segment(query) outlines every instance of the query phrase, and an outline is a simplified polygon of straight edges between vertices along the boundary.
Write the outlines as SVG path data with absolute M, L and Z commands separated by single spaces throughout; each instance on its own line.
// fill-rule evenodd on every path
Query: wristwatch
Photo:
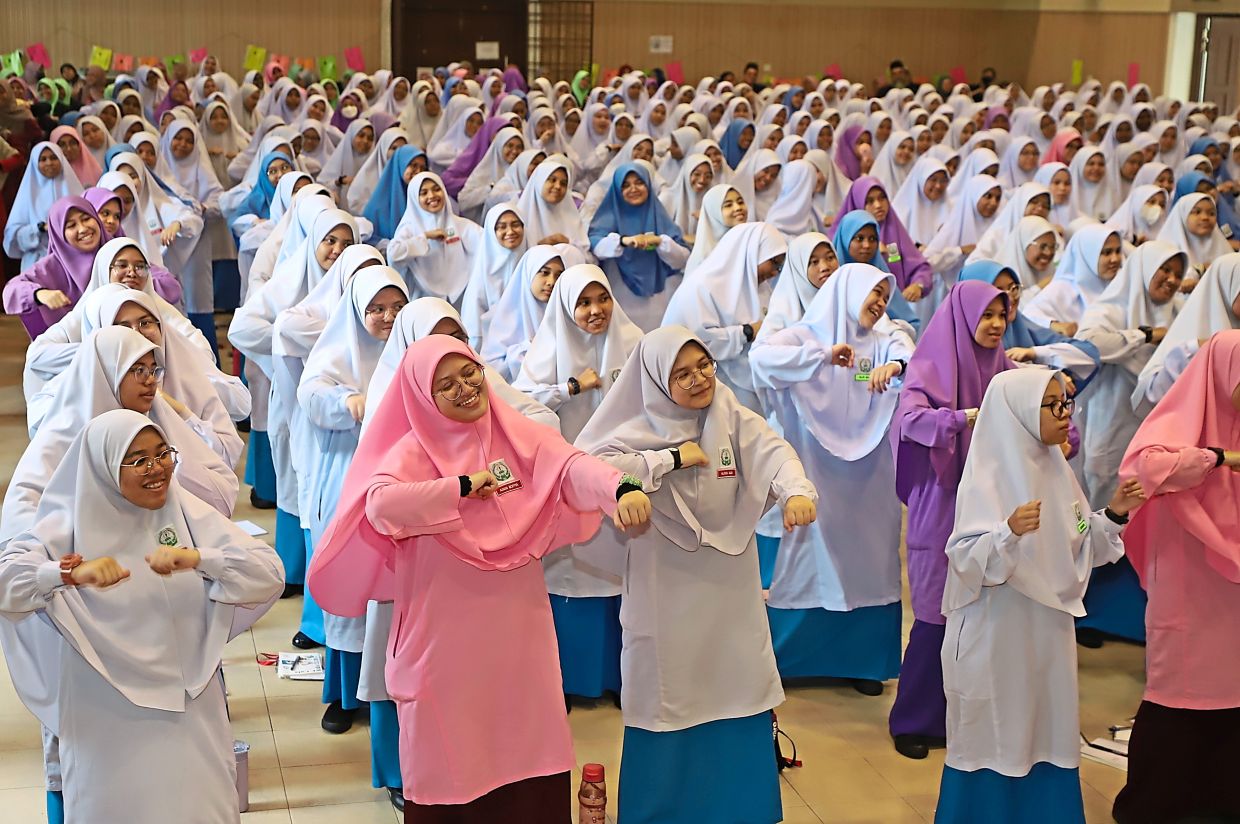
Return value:
M 679 448 L 678 447 L 674 447 L 669 450 L 673 459 L 673 471 L 681 469 L 682 461 Z
M 1144 325 L 1138 327 L 1139 331 L 1143 332 L 1145 337 L 1145 341 L 1148 345 L 1153 342 L 1153 327 Z
M 755 338 L 755 333 L 751 324 L 746 323 L 742 327 L 743 333 L 746 341 L 752 343 Z
M 79 554 L 75 554 L 64 555 L 60 560 L 60 572 L 62 583 L 66 586 L 74 586 L 76 585 L 72 578 L 72 571 L 84 563 L 83 557 Z
M 567 381 L 569 396 L 575 396 L 579 394 L 581 390 L 580 384 L 577 378 L 571 376 Z

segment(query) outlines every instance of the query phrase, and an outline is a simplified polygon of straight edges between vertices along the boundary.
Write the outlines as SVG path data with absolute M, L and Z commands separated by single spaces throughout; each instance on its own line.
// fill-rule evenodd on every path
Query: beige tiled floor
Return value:
M 255 653 L 286 650 L 299 616 L 300 601 L 281 601 L 254 629 L 230 643 L 224 662 L 235 734 L 250 743 L 250 812 L 242 816 L 246 824 L 384 824 L 400 821 L 383 793 L 370 787 L 368 729 L 362 723 L 343 736 L 330 736 L 320 730 L 319 685 L 279 681 L 272 670 L 255 665 Z M 781 724 L 796 742 L 804 768 L 787 771 L 781 784 L 787 824 L 918 824 L 932 821 L 942 763 L 942 751 L 919 763 L 896 755 L 886 733 L 886 718 L 895 690 L 890 683 L 884 696 L 869 699 L 846 687 L 817 686 L 789 688 L 787 701 L 779 711 Z M 0 822 L 22 824 L 45 821 L 38 725 L 16 698 L 5 670 L 0 669 Z M 1142 692 L 1142 649 L 1131 645 L 1110 644 L 1098 651 L 1079 649 L 1082 729 L 1091 739 L 1135 712 Z M 20 379 L 24 336 L 11 317 L 0 319 L 0 480 L 5 484 L 26 442 Z M 591 708 L 579 706 L 570 716 L 580 762 L 603 762 L 614 791 L 621 756 L 621 715 L 608 703 Z M 1085 761 L 1081 770 L 1087 818 L 1090 824 L 1110 822 L 1110 803 L 1125 781 L 1123 773 Z M 246 486 L 236 514 L 272 528 L 272 516 L 250 508 Z

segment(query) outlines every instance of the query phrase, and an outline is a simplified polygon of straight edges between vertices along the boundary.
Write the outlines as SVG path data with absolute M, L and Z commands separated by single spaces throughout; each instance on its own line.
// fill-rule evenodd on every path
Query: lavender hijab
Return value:
M 70 210 L 77 209 L 99 222 L 100 231 L 99 246 L 104 242 L 103 227 L 92 204 L 82 196 L 68 196 L 58 199 L 52 206 L 47 217 L 49 252 L 24 273 L 24 279 L 33 284 L 33 290 L 52 289 L 62 291 L 71 301 L 71 306 L 54 309 L 35 303 L 32 311 L 22 314 L 22 321 L 33 339 L 67 314 L 83 293 L 90 280 L 96 249 L 88 252 L 79 250 L 64 238 L 64 226 Z
M 929 322 L 908 365 L 899 403 L 893 419 L 892 434 L 896 463 L 897 494 L 907 503 L 912 492 L 931 477 L 940 486 L 954 490 L 959 483 L 970 443 L 972 430 L 966 426 L 955 435 L 949 446 L 932 449 L 904 436 L 907 416 L 919 409 L 959 411 L 979 407 L 993 375 L 1016 366 L 1007 357 L 1002 345 L 994 349 L 983 348 L 974 339 L 974 332 L 987 306 L 998 296 L 1008 303 L 1007 295 L 989 284 L 978 281 L 958 282 Z
M 844 129 L 837 139 L 835 146 L 835 163 L 849 180 L 855 180 L 861 176 L 860 161 L 853 150 L 861 134 L 867 131 L 865 124 L 857 124 Z
M 443 173 L 442 179 L 450 196 L 456 198 L 473 171 L 481 161 L 495 136 L 502 129 L 512 124 L 512 116 L 493 116 L 488 118 L 466 147 Z
M 929 295 L 932 279 L 932 269 L 898 217 L 894 208 L 889 205 L 887 216 L 878 223 L 880 248 L 879 253 L 901 290 L 916 282 L 922 286 L 924 295 Z M 867 175 L 854 180 L 837 214 L 844 214 L 856 210 L 865 210 L 865 203 L 869 192 L 876 187 L 887 195 L 890 205 L 890 196 L 884 184 L 876 177 Z M 894 243 L 896 254 L 891 250 Z

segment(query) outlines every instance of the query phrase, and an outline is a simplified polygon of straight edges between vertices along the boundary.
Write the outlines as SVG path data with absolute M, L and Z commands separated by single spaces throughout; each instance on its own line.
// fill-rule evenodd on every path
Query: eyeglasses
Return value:
M 1002 290 L 1012 297 L 1019 297 L 1022 292 L 1022 285 L 1018 282 L 1014 282 Z
M 405 306 L 406 304 L 403 302 L 386 307 L 378 306 L 369 306 L 363 311 L 368 318 L 378 317 L 382 316 L 386 318 L 389 314 L 394 319 Z
M 132 375 L 140 382 L 145 383 L 152 378 L 157 382 L 162 381 L 166 371 L 163 366 L 147 367 L 144 365 L 137 365 L 128 370 L 128 374 Z
M 120 467 L 134 470 L 142 477 L 149 476 L 154 469 L 156 463 L 166 469 L 173 469 L 179 464 L 179 451 L 175 448 L 170 446 L 154 457 L 146 457 L 138 458 L 129 463 L 121 463 Z
M 1040 408 L 1049 409 L 1053 417 L 1058 420 L 1066 420 L 1072 416 L 1075 406 L 1075 399 L 1056 399 L 1041 405 Z
M 459 400 L 467 387 L 477 389 L 481 387 L 485 380 L 485 376 L 482 368 L 475 365 L 471 370 L 462 373 L 460 379 L 454 380 L 450 388 L 433 393 L 433 395 L 441 397 L 446 401 L 453 402 Z
M 115 261 L 109 266 L 112 272 L 120 272 L 131 271 L 140 275 L 145 275 L 149 272 L 150 266 L 146 263 L 133 263 L 126 261 Z
M 674 377 L 673 382 L 683 390 L 690 390 L 699 382 L 697 377 L 699 374 L 704 382 L 714 377 L 717 369 L 717 362 L 709 359 L 706 363 Z
M 1053 254 L 1057 248 L 1057 245 L 1053 243 L 1048 244 L 1046 243 L 1041 243 L 1037 244 L 1030 244 L 1030 246 L 1036 249 L 1039 253 L 1046 254 Z
M 147 317 L 139 320 L 135 323 L 121 323 L 115 324 L 143 333 L 161 328 L 161 322 L 155 319 Z

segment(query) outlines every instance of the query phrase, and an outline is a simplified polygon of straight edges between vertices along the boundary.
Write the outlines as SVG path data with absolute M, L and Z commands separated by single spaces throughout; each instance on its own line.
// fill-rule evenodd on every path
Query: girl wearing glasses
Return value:
M 1122 824 L 1147 821 L 1232 820 L 1240 815 L 1231 763 L 1240 739 L 1240 670 L 1234 651 L 1240 647 L 1240 357 L 1240 331 L 1226 330 L 1213 335 L 1139 428 L 1125 455 L 1120 474 L 1138 479 L 1148 490 L 1152 499 L 1137 511 L 1124 536 L 1129 558 L 1148 593 L 1145 693 L 1131 735 L 1128 782 L 1117 798 L 1112 815 Z
M 568 268 L 556 283 L 546 313 L 513 386 L 555 411 L 560 420 L 560 430 L 566 440 L 574 440 L 612 390 L 629 355 L 641 338 L 641 330 L 629 320 L 626 312 L 611 298 L 611 284 L 600 268 L 589 263 Z M 543 562 L 559 642 L 565 694 L 596 698 L 607 692 L 619 693 L 619 609 L 620 581 L 616 572 L 594 563 L 594 558 L 615 543 L 614 534 L 606 525 L 588 545 L 568 546 L 549 554 Z
M 1044 218 L 1026 215 L 1008 235 L 994 259 L 1018 274 L 1024 299 L 1030 301 L 1050 282 L 1055 273 L 1055 258 L 1058 247 L 1058 236 L 1054 227 Z M 1076 332 L 1076 323 L 1054 318 L 1050 327 L 1061 334 L 1070 335 Z
M 1073 406 L 1061 375 L 1043 369 L 1014 369 L 996 375 L 987 388 L 960 481 L 953 530 L 946 544 L 948 568 L 942 607 L 947 617 L 946 641 L 940 650 L 947 703 L 947 751 L 935 821 L 943 824 L 959 822 L 1049 820 L 1082 824 L 1085 819 L 1079 779 L 1080 742 L 1074 618 L 1085 614 L 1083 599 L 1092 568 L 1123 557 L 1120 531 L 1129 511 L 1145 499 L 1138 481 L 1126 481 L 1103 509 L 1093 512 L 1064 456 Z
M 293 465 L 298 474 L 299 509 L 309 526 L 306 549 L 308 566 L 330 516 L 335 512 L 343 482 L 358 444 L 367 386 L 398 315 L 409 300 L 404 282 L 396 270 L 386 266 L 362 268 L 349 282 L 308 358 L 297 391 L 297 402 L 306 415 L 308 426 L 292 430 Z M 357 694 L 365 620 L 358 618 L 344 618 L 323 612 L 324 637 L 327 649 L 323 702 L 328 705 L 321 726 L 330 733 L 342 733 L 350 729 L 358 703 Z M 309 596 L 303 603 L 303 624 L 318 608 Z
M 649 517 L 649 498 L 617 470 L 574 449 L 549 428 L 530 421 L 492 395 L 469 346 L 446 335 L 430 335 L 411 344 L 384 399 L 361 440 L 333 520 L 319 546 L 309 574 L 309 588 L 326 610 L 343 615 L 363 615 L 368 600 L 394 600 L 395 618 L 386 671 L 387 688 L 396 701 L 401 727 L 400 756 L 407 822 L 440 821 L 445 814 L 462 821 L 516 820 L 566 824 L 570 820 L 568 780 L 575 761 L 562 696 L 555 637 L 541 566 L 532 562 L 565 543 L 586 541 L 599 527 L 599 512 L 613 513 L 626 529 L 642 525 Z
M 742 406 L 729 388 L 718 380 L 715 363 L 703 341 L 683 326 L 665 326 L 646 335 L 623 368 L 617 386 L 578 438 L 577 446 L 638 478 L 651 493 L 651 527 L 632 537 L 613 562 L 625 570 L 622 607 L 624 751 L 620 781 L 619 820 L 626 822 L 740 821 L 764 824 L 782 820 L 778 776 L 771 749 L 771 710 L 784 701 L 762 599 L 754 529 L 773 498 L 779 502 L 786 531 L 814 522 L 817 494 L 794 451 L 759 416 Z
M 19 624 L 40 623 L 53 640 L 46 653 L 54 668 L 35 673 L 16 668 L 15 683 L 42 678 L 54 697 L 37 713 L 59 736 L 66 820 L 156 822 L 170 819 L 239 822 L 234 758 L 220 665 L 225 643 L 253 623 L 283 586 L 279 560 L 266 544 L 248 536 L 182 486 L 183 472 L 173 473 L 177 455 L 163 429 L 138 411 L 114 409 L 86 422 L 51 475 L 38 506 L 0 554 L 0 610 L 32 616 Z M 123 739 L 132 757 L 116 758 L 116 745 Z
M 815 488 L 829 500 L 865 500 L 866 512 L 862 519 L 849 506 L 826 507 L 815 525 L 783 537 L 767 604 L 773 642 L 781 678 L 832 677 L 851 679 L 856 690 L 868 695 L 882 694 L 882 682 L 899 674 L 901 613 L 899 543 L 901 508 L 894 491 L 894 464 L 886 436 L 898 399 L 899 380 L 915 347 L 909 336 L 885 318 L 886 303 L 897 287 L 892 276 L 867 264 L 855 263 L 843 266 L 819 289 L 800 321 L 756 343 L 750 359 L 764 407 L 776 417 L 791 447 L 804 458 Z

